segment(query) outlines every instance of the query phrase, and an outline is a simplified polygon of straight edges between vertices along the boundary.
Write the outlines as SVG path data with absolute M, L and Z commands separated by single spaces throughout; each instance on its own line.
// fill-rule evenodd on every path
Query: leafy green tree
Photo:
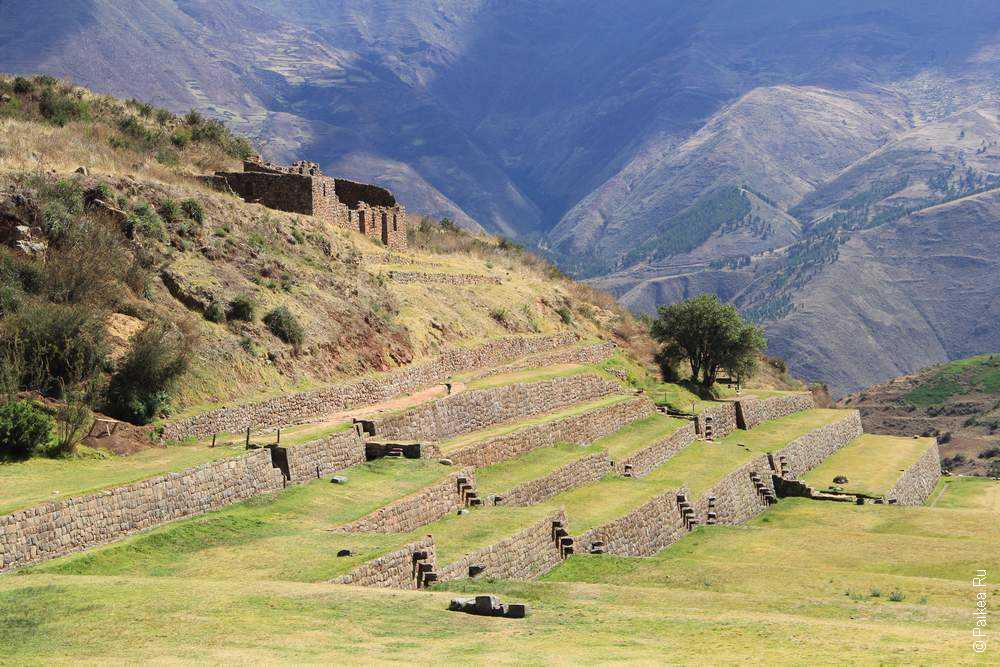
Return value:
M 744 321 L 732 305 L 720 303 L 716 295 L 703 295 L 671 306 L 661 306 L 651 328 L 652 336 L 663 345 L 659 358 L 661 364 L 684 359 L 690 363 L 692 380 L 710 388 L 716 381 L 720 370 L 724 370 L 737 380 L 743 380 L 754 372 L 759 354 L 767 347 L 762 329 Z

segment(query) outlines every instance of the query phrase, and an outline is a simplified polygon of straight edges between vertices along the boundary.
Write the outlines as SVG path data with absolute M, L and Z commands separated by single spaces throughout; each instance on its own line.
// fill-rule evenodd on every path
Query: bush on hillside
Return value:
M 263 321 L 274 335 L 283 341 L 296 347 L 300 346 L 304 341 L 304 331 L 299 322 L 286 306 L 282 306 L 272 310 L 266 314 Z
M 184 215 L 180 204 L 178 204 L 174 199 L 166 199 L 161 204 L 158 211 L 159 216 L 168 224 L 173 224 L 181 220 Z
M 0 405 L 0 459 L 9 460 L 21 460 L 29 458 L 33 452 L 48 443 L 52 429 L 52 419 L 32 403 L 25 401 L 11 401 Z
M 25 95 L 34 91 L 34 84 L 29 79 L 19 76 L 14 79 L 12 86 L 13 92 L 20 95 Z
M 43 118 L 49 122 L 60 127 L 72 122 L 86 119 L 89 115 L 89 108 L 86 102 L 74 96 L 73 91 L 61 90 L 51 85 L 43 91 L 39 101 L 39 110 Z
M 223 323 L 226 319 L 226 313 L 220 304 L 213 300 L 207 307 L 204 312 L 205 319 L 214 323 Z
M 163 221 L 157 212 L 147 203 L 141 203 L 134 208 L 125 225 L 125 233 L 131 238 L 145 237 L 162 241 L 166 239 L 166 232 Z
M 201 203 L 195 199 L 190 198 L 182 201 L 181 203 L 181 207 L 185 215 L 190 219 L 196 222 L 200 223 L 204 222 L 204 209 Z
M 179 378 L 185 373 L 189 365 L 191 350 L 187 337 L 164 324 L 153 324 L 134 336 L 128 353 L 112 374 L 108 387 L 106 399 L 106 409 L 114 417 L 138 424 L 147 424 L 167 409 L 173 391 Z
M 230 302 L 228 312 L 228 318 L 231 320 L 237 320 L 250 322 L 254 320 L 255 308 L 255 304 L 249 295 L 239 295 Z

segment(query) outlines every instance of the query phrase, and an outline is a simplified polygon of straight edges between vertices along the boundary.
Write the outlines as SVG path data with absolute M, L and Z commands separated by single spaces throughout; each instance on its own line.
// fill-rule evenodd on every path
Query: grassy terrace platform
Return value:
M 552 446 L 535 449 L 513 459 L 481 468 L 476 471 L 477 490 L 482 497 L 507 491 L 518 485 L 543 477 L 572 462 L 601 451 L 599 447 L 594 444 L 583 446 L 571 443 L 560 443 Z
M 594 442 L 595 447 L 606 450 L 614 462 L 628 457 L 658 441 L 668 437 L 688 422 L 683 420 L 656 413 L 644 419 L 633 422 L 615 432 Z
M 723 444 L 736 444 L 741 445 L 754 452 L 772 452 L 795 439 L 815 429 L 833 422 L 847 415 L 850 411 L 830 409 L 810 409 L 765 422 L 750 431 L 737 430 L 719 441 Z
M 832 490 L 875 497 L 884 495 L 889 491 L 904 471 L 914 464 L 925 451 L 935 443 L 933 438 L 912 438 L 865 434 L 852 442 L 802 477 L 802 481 L 817 491 L 828 491 Z M 843 484 L 834 484 L 834 478 L 842 475 L 849 480 Z
M 426 535 L 434 535 L 437 559 L 439 567 L 447 565 L 472 552 L 500 541 L 526 528 L 549 513 L 549 509 L 539 506 L 519 508 L 492 507 L 473 509 L 466 515 L 451 514 L 424 526 L 404 536 L 395 536 L 400 544 L 412 541 Z
M 469 380 L 466 386 L 470 390 L 490 388 L 512 384 L 536 382 L 585 374 L 594 374 L 612 379 L 600 366 L 588 364 L 572 364 L 568 363 L 548 366 L 544 368 L 533 368 L 492 375 Z
M 176 522 L 108 546 L 43 564 L 34 569 L 66 574 L 164 576 L 223 579 L 271 579 L 289 581 L 326 581 L 344 573 L 353 567 L 405 543 L 403 536 L 336 533 L 330 529 L 361 517 L 390 502 L 438 481 L 452 470 L 431 462 L 382 459 L 344 471 L 349 483 L 339 486 L 321 480 L 271 495 L 263 496 L 196 518 Z M 349 547 L 357 555 L 337 559 L 337 550 Z
M 0 515 L 49 501 L 73 497 L 108 488 L 127 484 L 169 472 L 176 472 L 205 463 L 245 453 L 242 442 L 240 446 L 221 446 L 214 448 L 198 445 L 173 445 L 163 448 L 152 448 L 127 456 L 110 456 L 106 458 L 82 458 L 60 459 L 35 458 L 22 462 L 0 464 Z
M 635 397 L 624 395 L 609 395 L 596 400 L 571 406 L 557 411 L 536 415 L 530 418 L 511 423 L 507 423 L 461 435 L 439 443 L 442 453 L 446 454 L 474 443 L 501 436 L 529 427 L 579 415 L 589 411 L 627 401 Z

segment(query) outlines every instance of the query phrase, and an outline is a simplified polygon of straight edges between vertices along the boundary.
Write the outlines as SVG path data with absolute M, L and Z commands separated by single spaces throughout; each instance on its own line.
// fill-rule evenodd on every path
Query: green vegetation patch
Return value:
M 955 361 L 931 369 L 927 377 L 920 380 L 919 385 L 902 397 L 905 401 L 917 407 L 924 408 L 939 405 L 956 396 L 976 392 L 991 394 L 1000 394 L 1000 354 L 988 354 Z
M 614 432 L 598 440 L 594 443 L 596 447 L 606 450 L 614 462 L 628 457 L 642 449 L 668 437 L 687 422 L 683 420 L 656 413 L 644 419 L 633 422 Z
M 572 462 L 596 453 L 601 449 L 595 445 L 583 446 L 571 443 L 561 443 L 552 446 L 537 448 L 510 460 L 487 466 L 476 471 L 476 486 L 481 497 L 508 491 L 521 484 L 543 477 Z
M 911 438 L 865 434 L 856 439 L 802 477 L 802 481 L 818 491 L 836 491 L 873 496 L 881 496 L 887 493 L 899 478 L 935 441 L 930 438 Z M 839 476 L 846 477 L 848 481 L 837 485 L 833 479 Z
M 741 445 L 755 452 L 773 452 L 795 439 L 811 431 L 839 420 L 848 416 L 851 411 L 831 409 L 810 409 L 765 422 L 750 431 L 737 430 L 722 439 L 720 443 Z

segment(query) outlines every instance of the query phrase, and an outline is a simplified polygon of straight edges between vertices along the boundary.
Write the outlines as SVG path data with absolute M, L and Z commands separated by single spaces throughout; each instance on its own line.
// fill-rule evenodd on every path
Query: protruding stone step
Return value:
M 419 562 L 417 566 L 418 568 L 418 572 L 425 576 L 428 573 L 433 571 L 433 565 L 428 562 Z
M 421 577 L 425 586 L 434 583 L 438 581 L 439 575 L 435 572 L 428 572 Z

